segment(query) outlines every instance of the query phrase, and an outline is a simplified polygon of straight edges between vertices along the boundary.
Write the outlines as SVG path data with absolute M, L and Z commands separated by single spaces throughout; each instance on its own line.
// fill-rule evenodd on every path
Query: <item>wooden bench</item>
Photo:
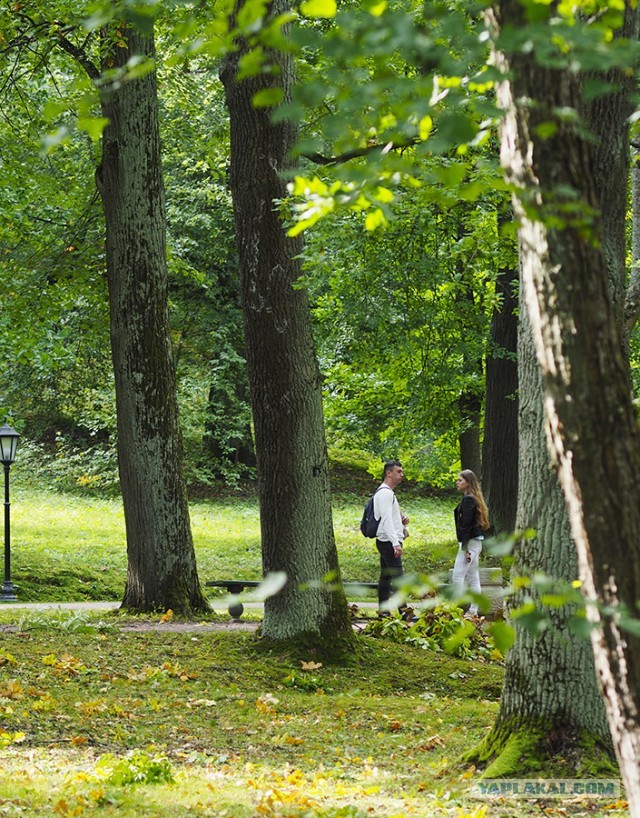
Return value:
M 229 594 L 238 595 L 242 593 L 245 588 L 254 588 L 260 585 L 262 581 L 248 580 L 217 580 L 205 582 L 206 587 L 221 588 L 226 589 Z M 232 600 L 228 606 L 228 612 L 231 617 L 235 619 L 240 619 L 244 611 L 244 605 L 238 600 Z M 351 588 L 358 588 L 377 589 L 378 584 L 369 582 L 349 582 L 345 581 L 343 584 L 346 593 Z
M 260 581 L 244 580 L 219 580 L 206 582 L 206 587 L 225 588 L 229 594 L 238 595 L 246 588 L 254 588 L 260 586 Z M 231 617 L 238 620 L 242 615 L 244 611 L 244 605 L 238 600 L 232 600 L 228 606 L 228 612 Z
M 491 605 L 490 610 L 487 614 L 487 618 L 502 618 L 503 598 L 502 592 L 503 582 L 501 569 L 496 567 L 484 567 L 479 569 L 482 594 L 489 598 Z M 258 580 L 217 580 L 205 582 L 207 587 L 226 589 L 228 594 L 239 595 L 247 588 L 257 588 L 262 582 Z M 367 582 L 343 581 L 344 592 L 348 594 L 350 589 L 362 589 L 375 590 L 378 586 L 378 582 Z M 228 613 L 234 619 L 240 619 L 244 611 L 244 605 L 237 598 L 228 604 Z M 450 584 L 453 571 L 449 570 L 449 582 Z

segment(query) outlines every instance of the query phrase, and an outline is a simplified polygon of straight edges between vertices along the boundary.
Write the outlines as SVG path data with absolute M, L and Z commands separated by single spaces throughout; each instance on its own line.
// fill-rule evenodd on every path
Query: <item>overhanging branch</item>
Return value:
M 383 143 L 378 143 L 361 148 L 354 149 L 336 156 L 325 156 L 317 152 L 309 153 L 303 153 L 302 156 L 313 163 L 324 166 L 344 164 L 354 159 L 363 157 L 375 152 L 388 153 L 393 150 L 401 150 L 411 146 L 417 144 L 421 141 L 418 137 L 400 142 L 391 141 Z

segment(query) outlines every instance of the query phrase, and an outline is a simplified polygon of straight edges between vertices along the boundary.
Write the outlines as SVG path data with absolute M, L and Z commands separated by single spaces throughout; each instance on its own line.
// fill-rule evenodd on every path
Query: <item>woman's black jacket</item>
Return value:
M 457 539 L 461 544 L 463 550 L 466 550 L 470 539 L 485 535 L 484 531 L 478 524 L 477 520 L 478 512 L 476 499 L 471 494 L 466 494 L 455 509 L 454 514 Z

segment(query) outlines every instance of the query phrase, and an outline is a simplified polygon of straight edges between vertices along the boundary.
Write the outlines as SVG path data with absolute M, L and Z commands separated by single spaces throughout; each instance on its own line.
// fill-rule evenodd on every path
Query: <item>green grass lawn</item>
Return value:
M 12 553 L 12 579 L 17 586 L 20 601 L 118 600 L 122 596 L 126 574 L 126 548 L 124 518 L 121 501 L 27 489 L 16 485 L 12 493 L 11 519 Z M 192 527 L 201 581 L 232 578 L 259 579 L 261 575 L 260 532 L 257 499 L 245 496 L 229 497 L 217 501 L 198 501 L 191 504 Z M 406 571 L 426 574 L 449 568 L 455 555 L 452 510 L 455 500 L 399 495 L 404 509 L 409 515 L 411 535 L 404 550 Z M 362 537 L 359 527 L 364 497 L 340 494 L 334 502 L 334 525 L 340 563 L 345 580 L 376 581 L 378 573 L 378 557 L 374 542 Z
M 53 816 L 117 816 L 121 818 L 360 818 L 476 818 L 551 815 L 625 816 L 624 805 L 582 799 L 566 802 L 475 800 L 469 790 L 477 777 L 474 769 L 459 762 L 460 754 L 482 738 L 495 718 L 503 673 L 499 663 L 456 658 L 359 634 L 355 651 L 345 665 L 320 664 L 312 654 L 275 651 L 252 633 L 213 630 L 205 623 L 191 631 L 122 630 L 141 621 L 114 615 L 59 614 L 47 617 L 6 608 L 0 611 L 0 815 L 46 818 Z

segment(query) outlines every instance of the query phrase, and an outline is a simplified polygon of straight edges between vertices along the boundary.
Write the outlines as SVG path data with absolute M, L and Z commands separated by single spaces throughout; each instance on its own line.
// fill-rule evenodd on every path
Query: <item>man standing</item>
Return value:
M 402 556 L 404 539 L 408 536 L 406 526 L 410 519 L 402 515 L 394 491 L 403 479 L 403 468 L 398 460 L 392 460 L 384 463 L 382 482 L 374 495 L 374 515 L 379 521 L 376 537 L 376 545 L 380 555 L 380 576 L 378 586 L 378 598 L 381 615 L 389 615 L 388 611 L 383 610 L 383 604 L 390 599 L 392 580 L 403 574 Z

